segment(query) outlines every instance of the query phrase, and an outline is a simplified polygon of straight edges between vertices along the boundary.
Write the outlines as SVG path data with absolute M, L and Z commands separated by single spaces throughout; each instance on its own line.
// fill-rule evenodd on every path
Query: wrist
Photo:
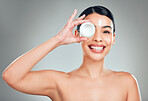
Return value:
M 56 36 L 52 37 L 52 41 L 56 43 L 56 47 L 57 46 L 63 45 L 61 43 L 61 39 L 58 35 L 54 35 Z

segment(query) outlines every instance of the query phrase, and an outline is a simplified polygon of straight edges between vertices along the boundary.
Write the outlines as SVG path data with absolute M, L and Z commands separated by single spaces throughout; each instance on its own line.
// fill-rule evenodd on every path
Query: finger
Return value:
M 72 25 L 73 23 L 73 27 L 81 24 L 87 22 L 91 22 L 88 20 L 75 20 L 77 21 L 73 21 Z
M 88 38 L 86 37 L 79 37 L 81 41 L 88 40 Z
M 85 18 L 86 15 L 84 14 L 77 19 L 80 19 L 81 20 Z
M 73 15 L 72 13 L 72 17 L 71 15 L 68 22 L 71 23 L 76 15 L 77 14 L 77 10 L 75 8 Z
M 89 38 L 83 37 L 76 37 L 75 40 L 76 38 L 76 42 L 80 43 L 80 42 L 88 39 Z

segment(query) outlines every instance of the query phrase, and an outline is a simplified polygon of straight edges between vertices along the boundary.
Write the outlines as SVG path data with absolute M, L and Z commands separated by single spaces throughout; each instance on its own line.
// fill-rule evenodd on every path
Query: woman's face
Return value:
M 106 16 L 95 13 L 88 15 L 85 19 L 89 20 L 94 24 L 95 28 L 95 33 L 92 37 L 88 38 L 88 40 L 83 41 L 81 44 L 83 50 L 84 56 L 88 57 L 94 60 L 98 61 L 102 59 L 107 55 L 115 41 L 115 33 L 113 36 L 113 24 L 111 20 L 107 17 Z

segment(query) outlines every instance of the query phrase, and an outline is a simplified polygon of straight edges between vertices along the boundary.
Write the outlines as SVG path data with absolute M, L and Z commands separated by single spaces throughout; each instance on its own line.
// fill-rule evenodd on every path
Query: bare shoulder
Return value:
M 135 86 L 137 85 L 137 80 L 134 75 L 128 72 L 122 71 L 112 71 L 112 69 L 110 74 L 112 74 L 108 77 L 111 77 L 114 81 L 115 79 L 116 83 L 120 84 L 118 85 L 124 85 L 122 86 L 127 88 L 126 89 L 130 86 L 132 85 Z
M 120 71 L 116 71 L 115 73 L 117 77 L 125 81 L 125 82 L 132 83 L 136 83 L 137 81 L 136 77 L 132 74 L 128 72 Z
M 138 82 L 136 78 L 133 74 L 126 72 L 118 72 L 120 78 L 121 76 L 122 80 L 124 80 L 126 83 L 128 87 L 138 87 Z
M 140 95 L 140 91 L 138 83 L 138 81 L 134 75 L 128 72 L 127 72 L 119 71 L 121 72 L 116 72 L 118 76 L 118 77 L 122 82 L 122 84 L 123 82 L 126 87 L 128 91 L 128 93 L 131 92 L 135 92 L 131 94 L 137 93 L 137 96 L 141 96 Z M 138 94 L 139 92 L 139 95 Z M 135 101 L 136 101 L 136 100 L 135 99 Z
M 118 80 L 120 85 L 124 85 L 122 87 L 127 90 L 127 101 L 142 101 L 141 98 L 140 90 L 139 87 L 138 82 L 135 76 L 132 74 L 128 72 L 120 71 L 116 71 L 118 72 L 114 71 L 115 77 L 116 79 L 117 77 L 117 81 Z

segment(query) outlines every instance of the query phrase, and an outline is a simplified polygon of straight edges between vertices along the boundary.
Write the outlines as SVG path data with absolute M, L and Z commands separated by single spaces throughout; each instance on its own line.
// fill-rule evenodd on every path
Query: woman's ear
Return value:
M 114 45 L 115 41 L 115 33 L 113 34 L 112 45 Z
M 79 37 L 79 33 L 77 29 L 75 31 L 75 36 L 78 37 Z

